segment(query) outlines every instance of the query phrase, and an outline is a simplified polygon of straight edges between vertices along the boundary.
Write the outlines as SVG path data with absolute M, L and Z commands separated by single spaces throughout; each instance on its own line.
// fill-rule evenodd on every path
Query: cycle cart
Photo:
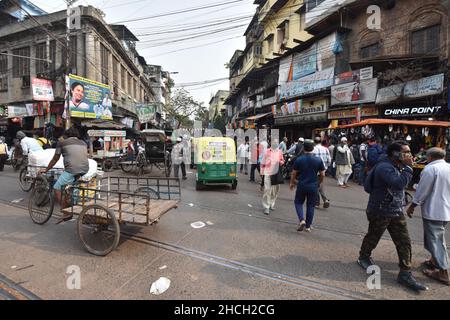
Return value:
M 164 214 L 177 207 L 181 197 L 180 179 L 164 178 L 110 177 L 97 179 L 95 186 L 77 183 L 65 189 L 65 194 L 71 199 L 72 204 L 69 208 L 63 209 L 62 213 L 77 216 L 77 231 L 80 239 L 87 251 L 94 255 L 105 256 L 117 247 L 120 239 L 120 225 L 128 225 L 149 226 L 157 223 Z
M 138 175 L 140 176 L 144 174 L 146 168 L 150 174 L 154 166 L 160 170 L 164 172 L 166 177 L 170 177 L 172 165 L 171 152 L 171 145 L 168 138 L 163 130 L 147 129 L 141 132 L 141 138 L 145 147 L 145 153 L 143 154 L 139 153 L 136 162 L 138 169 Z
M 92 141 L 93 138 L 102 138 L 104 141 L 103 150 L 97 150 L 95 153 L 93 149 L 90 152 L 94 155 L 91 157 L 101 164 L 101 167 L 104 172 L 110 172 L 119 167 L 125 159 L 125 155 L 121 152 L 125 146 L 124 142 L 126 135 L 126 131 L 118 130 L 89 130 L 88 135 Z

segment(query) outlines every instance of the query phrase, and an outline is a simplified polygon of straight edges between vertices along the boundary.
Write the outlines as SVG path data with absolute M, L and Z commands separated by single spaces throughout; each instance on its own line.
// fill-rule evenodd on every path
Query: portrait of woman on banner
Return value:
M 70 99 L 69 106 L 70 110 L 72 110 L 89 111 L 90 107 L 85 101 L 84 103 L 84 93 L 85 89 L 84 85 L 78 82 L 74 82 L 71 86 Z

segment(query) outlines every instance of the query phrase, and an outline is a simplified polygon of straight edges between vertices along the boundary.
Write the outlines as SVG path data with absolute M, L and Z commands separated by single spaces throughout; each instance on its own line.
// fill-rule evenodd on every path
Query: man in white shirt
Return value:
M 23 131 L 18 131 L 16 135 L 16 137 L 20 142 L 21 147 L 23 151 L 23 156 L 27 156 L 32 152 L 42 151 L 43 149 L 36 139 L 28 137 L 27 137 Z
M 446 285 L 450 285 L 450 280 L 448 272 L 450 268 L 450 263 L 445 240 L 445 228 L 450 220 L 450 164 L 444 160 L 446 155 L 445 151 L 440 148 L 430 148 L 427 153 L 428 164 L 423 171 L 412 203 L 406 212 L 411 219 L 415 208 L 420 205 L 423 220 L 424 234 L 424 245 L 426 250 L 430 252 L 432 258 L 424 262 L 425 270 L 423 271 L 425 275 Z
M 248 139 L 246 139 L 245 142 L 241 143 L 237 151 L 239 160 L 240 168 L 240 173 L 242 174 L 244 170 L 245 171 L 245 175 L 248 175 L 249 152 L 249 146 Z
M 322 145 L 322 140 L 320 137 L 316 137 L 314 141 L 315 142 L 315 146 L 313 151 L 313 155 L 321 159 L 324 165 L 326 171 L 331 164 L 331 156 L 329 150 L 329 149 Z M 324 203 L 324 208 L 329 208 L 330 204 L 330 200 L 326 197 L 324 190 L 324 183 L 320 183 L 318 192 L 319 192 L 317 199 L 316 207 L 320 207 L 320 198 L 321 196 Z

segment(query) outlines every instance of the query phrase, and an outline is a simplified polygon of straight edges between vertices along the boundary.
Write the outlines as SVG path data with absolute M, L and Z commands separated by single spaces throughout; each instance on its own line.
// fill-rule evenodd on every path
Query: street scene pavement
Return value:
M 195 191 L 195 170 L 188 170 L 188 180 L 182 181 L 181 200 L 179 207 L 163 216 L 158 224 L 148 227 L 128 226 L 121 228 L 121 240 L 118 248 L 106 257 L 93 256 L 84 249 L 78 237 L 74 220 L 55 226 L 56 214 L 46 225 L 40 226 L 32 223 L 27 210 L 28 194 L 20 191 L 17 174 L 8 166 L 0 176 L 0 274 L 12 283 L 42 299 L 137 299 L 141 300 L 168 299 L 255 299 L 318 300 L 339 299 L 450 299 L 450 289 L 422 276 L 420 263 L 429 258 L 423 246 L 422 221 L 418 210 L 414 218 L 407 221 L 413 244 L 413 271 L 417 279 L 429 287 L 429 291 L 418 294 L 402 287 L 396 283 L 398 260 L 394 245 L 386 232 L 373 255 L 375 262 L 381 269 L 381 289 L 369 289 L 367 285 L 368 275 L 356 262 L 362 240 L 368 225 L 365 213 L 368 197 L 361 186 L 353 184 L 347 189 L 338 188 L 336 181 L 330 178 L 325 179 L 326 191 L 331 201 L 331 208 L 317 209 L 312 233 L 296 232 L 298 221 L 294 207 L 294 192 L 290 191 L 287 182 L 282 186 L 275 210 L 268 216 L 264 215 L 261 202 L 262 196 L 259 184 L 249 182 L 247 175 L 240 175 L 237 190 L 232 190 L 230 186 L 214 186 L 202 191 Z M 156 295 L 150 293 L 151 285 L 163 276 L 171 283 L 164 293 Z M 70 280 L 74 270 L 79 270 L 80 279 L 76 285 Z M 203 222 L 203 228 L 192 228 L 194 222 Z M 109 175 L 124 175 L 119 170 Z

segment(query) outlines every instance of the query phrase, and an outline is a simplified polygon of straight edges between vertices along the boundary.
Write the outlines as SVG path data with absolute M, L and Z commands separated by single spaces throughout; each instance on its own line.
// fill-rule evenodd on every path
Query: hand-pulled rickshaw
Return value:
M 145 170 L 151 172 L 154 165 L 165 173 L 166 177 L 170 176 L 172 164 L 171 157 L 171 143 L 163 130 L 149 129 L 141 131 L 140 137 L 143 146 L 144 152 L 139 152 L 136 160 L 136 164 L 138 168 L 138 174 L 140 175 L 144 174 Z

